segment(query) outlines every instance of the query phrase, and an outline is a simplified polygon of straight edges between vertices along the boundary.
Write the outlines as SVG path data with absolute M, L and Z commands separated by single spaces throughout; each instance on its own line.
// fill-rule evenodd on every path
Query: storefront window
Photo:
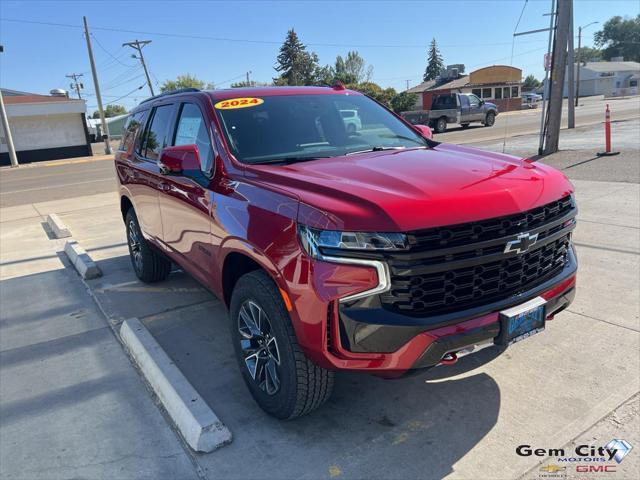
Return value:
M 492 96 L 492 89 L 490 88 L 483 88 L 482 91 L 482 98 L 491 98 Z
M 479 88 L 475 88 L 473 89 L 472 90 L 472 94 L 476 95 L 478 97 L 482 96 L 481 95 L 481 89 Z
M 493 90 L 495 91 L 494 96 L 495 99 L 502 99 L 502 87 L 497 87 Z
M 507 99 L 511 97 L 510 92 L 510 87 L 504 87 L 503 94 L 504 98 Z
M 513 86 L 515 87 L 511 87 L 511 94 L 512 98 L 516 98 L 519 97 L 519 87 L 517 86 Z

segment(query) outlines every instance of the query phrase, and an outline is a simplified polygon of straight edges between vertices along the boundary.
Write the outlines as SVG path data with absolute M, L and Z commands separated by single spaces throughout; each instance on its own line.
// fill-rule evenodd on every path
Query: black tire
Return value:
M 494 125 L 495 121 L 495 113 L 493 112 L 488 112 L 486 115 L 485 119 L 484 124 L 486 127 L 490 127 Z
M 127 240 L 132 266 L 138 278 L 145 283 L 151 283 L 164 280 L 169 274 L 171 270 L 171 262 L 165 257 L 156 251 L 147 243 L 142 234 L 137 217 L 133 208 L 130 208 L 125 217 Z
M 263 271 L 254 271 L 240 277 L 233 291 L 230 304 L 231 332 L 237 360 L 245 382 L 255 400 L 264 411 L 278 419 L 292 419 L 308 414 L 322 405 L 331 396 L 335 373 L 319 367 L 306 358 L 298 344 L 296 336 L 279 290 L 271 278 Z M 256 310 L 260 326 L 255 329 L 256 323 L 246 321 L 247 317 L 256 318 Z M 277 381 L 273 381 L 273 370 Z M 255 307 L 262 309 L 262 315 Z
M 435 127 L 435 129 L 436 133 L 443 133 L 446 131 L 447 127 L 447 121 L 446 117 L 441 117 L 436 120 Z
M 470 124 L 468 123 L 462 123 L 461 125 L 462 129 L 466 129 L 469 128 Z

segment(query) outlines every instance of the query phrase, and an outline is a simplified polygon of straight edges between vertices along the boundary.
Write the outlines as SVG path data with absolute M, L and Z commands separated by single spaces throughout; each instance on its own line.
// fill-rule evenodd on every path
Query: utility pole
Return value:
M 573 10 L 573 0 L 570 0 L 569 10 L 570 9 L 568 40 L 567 45 L 568 54 L 567 61 L 568 68 L 567 91 L 568 119 L 568 128 L 571 129 L 575 128 L 575 85 L 574 74 L 575 70 L 574 61 L 574 33 Z
M 4 103 L 1 90 L 0 88 L 0 118 L 9 156 L 12 167 L 17 167 L 19 166 L 12 137 Z M 0 44 L 0 53 L 4 53 L 4 47 Z
M 138 41 L 137 39 L 133 42 L 122 43 L 124 44 L 121 46 L 128 46 L 138 51 L 138 58 L 134 54 L 133 57 L 139 59 L 143 67 L 149 89 L 152 97 L 155 95 L 153 89 L 147 68 L 145 61 L 143 56 L 142 49 L 145 45 L 152 43 L 150 40 L 142 41 Z
M 406 79 L 408 80 L 405 80 L 406 84 L 406 89 L 408 92 L 409 88 L 409 84 L 410 80 Z
M 581 42 L 582 30 L 594 24 L 598 24 L 598 21 L 594 21 L 584 26 L 579 26 L 578 43 L 576 75 L 576 88 L 575 105 L 577 108 L 579 101 L 579 89 L 580 79 L 581 57 Z
M 82 83 L 78 82 L 78 79 L 83 76 L 83 74 L 79 74 L 73 73 L 65 76 L 67 77 L 65 78 L 69 78 L 73 80 L 73 83 L 71 84 L 71 88 L 75 88 L 76 91 L 78 96 L 78 99 L 82 99 L 80 91 L 80 89 L 83 89 L 84 87 Z
M 87 18 L 84 15 L 83 18 L 85 33 L 89 58 L 91 66 L 93 80 L 98 109 L 100 117 L 102 129 L 102 137 L 105 143 L 105 154 L 112 154 L 110 143 L 108 126 L 106 122 L 97 74 L 93 53 Z
M 558 151 L 562 112 L 564 80 L 566 68 L 567 54 L 567 39 L 569 28 L 571 9 L 571 0 L 558 0 L 557 5 L 556 25 L 552 61 L 552 66 L 550 82 L 549 103 L 545 133 L 545 143 L 543 153 L 547 155 Z

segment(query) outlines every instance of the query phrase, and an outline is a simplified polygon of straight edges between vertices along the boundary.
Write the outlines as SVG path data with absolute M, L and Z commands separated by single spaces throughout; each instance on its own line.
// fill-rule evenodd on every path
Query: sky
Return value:
M 318 54 L 321 64 L 333 64 L 336 56 L 356 49 L 373 69 L 373 81 L 383 86 L 402 90 L 420 83 L 426 65 L 428 44 L 435 37 L 446 64 L 464 63 L 467 73 L 481 67 L 496 64 L 512 65 L 539 78 L 543 77 L 543 56 L 547 46 L 547 33 L 541 33 L 513 38 L 514 29 L 524 8 L 518 32 L 548 27 L 551 0 L 447 1 L 64 1 L 0 0 L 0 42 L 5 48 L 0 56 L 0 87 L 45 94 L 54 88 L 69 89 L 68 73 L 83 73 L 84 95 L 90 112 L 96 108 L 94 89 L 82 26 L 82 16 L 88 16 L 103 102 L 122 104 L 129 108 L 149 95 L 143 72 L 131 49 L 121 44 L 135 40 L 152 40 L 143 50 L 157 94 L 159 83 L 187 72 L 220 88 L 228 88 L 232 82 L 243 79 L 248 70 L 252 80 L 270 82 L 277 73 L 274 69 L 277 53 L 288 29 L 294 28 L 309 50 Z M 640 0 L 574 0 L 575 34 L 578 26 L 599 21 L 584 31 L 582 43 L 587 46 L 593 45 L 593 34 L 611 15 L 634 16 L 640 13 Z

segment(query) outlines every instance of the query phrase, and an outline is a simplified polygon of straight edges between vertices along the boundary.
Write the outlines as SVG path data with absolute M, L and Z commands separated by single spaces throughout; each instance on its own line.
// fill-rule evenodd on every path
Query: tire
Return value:
M 237 360 L 244 380 L 251 394 L 259 406 L 267 413 L 279 419 L 292 419 L 308 414 L 322 405 L 331 396 L 335 373 L 319 367 L 306 358 L 298 344 L 294 330 L 280 293 L 272 279 L 263 271 L 258 270 L 246 274 L 239 279 L 233 291 L 230 304 L 231 331 Z M 260 318 L 259 322 L 254 320 Z
M 356 127 L 354 124 L 350 123 L 351 124 L 348 124 L 346 129 L 348 135 L 352 135 L 356 133 Z
M 443 133 L 446 131 L 447 127 L 447 121 L 446 117 L 441 117 L 436 120 L 435 127 L 435 129 L 436 133 Z
M 137 217 L 133 208 L 130 208 L 125 217 L 127 240 L 132 266 L 138 278 L 145 283 L 151 283 L 164 280 L 169 275 L 171 268 L 171 262 L 151 247 L 144 238 L 141 231 Z
M 469 128 L 470 124 L 468 123 L 462 123 L 461 125 L 462 129 L 466 129 Z
M 495 113 L 493 112 L 488 112 L 486 115 L 485 119 L 484 124 L 486 127 L 490 127 L 494 125 L 495 121 Z

